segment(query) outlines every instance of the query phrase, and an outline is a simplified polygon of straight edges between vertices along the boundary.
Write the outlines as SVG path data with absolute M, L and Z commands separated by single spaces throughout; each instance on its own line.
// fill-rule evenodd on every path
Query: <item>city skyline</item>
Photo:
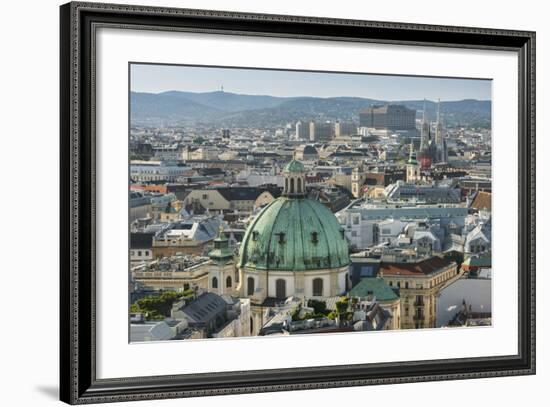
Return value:
M 478 80 L 197 67 L 131 65 L 131 91 L 187 91 L 181 94 L 130 93 L 129 161 L 130 297 L 130 342 L 312 334 L 487 326 L 492 326 L 491 214 L 492 200 L 491 164 L 492 160 L 491 101 L 470 99 L 490 97 L 491 81 Z M 324 98 L 348 95 L 354 98 Z M 457 97 L 458 103 L 444 102 Z
M 298 97 L 303 96 L 324 98 L 339 97 L 356 97 L 376 99 L 392 102 L 427 99 L 433 101 L 456 101 L 468 99 L 481 100 L 491 100 L 491 79 L 474 79 L 427 77 L 353 73 L 343 73 L 237 68 L 150 64 L 131 64 L 130 87 L 131 92 L 160 93 L 171 91 L 183 91 L 201 93 L 213 92 L 222 90 L 228 93 L 251 95 L 261 95 L 281 97 Z

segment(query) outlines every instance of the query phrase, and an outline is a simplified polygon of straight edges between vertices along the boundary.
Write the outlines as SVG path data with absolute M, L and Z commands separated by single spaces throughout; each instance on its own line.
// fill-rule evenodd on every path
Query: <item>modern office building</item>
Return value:
M 298 121 L 296 124 L 296 129 L 295 127 L 296 134 L 296 138 L 299 140 L 309 140 L 310 129 L 309 131 L 310 124 L 307 122 Z
M 351 122 L 336 121 L 334 124 L 334 135 L 337 139 L 338 138 L 346 136 L 350 136 L 356 134 L 357 134 L 357 126 L 355 123 Z
M 389 104 L 384 106 L 375 106 L 364 109 L 359 113 L 360 127 L 390 130 L 415 130 L 415 123 L 416 111 L 408 108 L 402 105 L 393 105 Z
M 333 139 L 334 135 L 334 127 L 332 123 L 328 122 L 315 122 L 313 121 L 309 123 L 309 137 L 310 141 L 329 141 Z

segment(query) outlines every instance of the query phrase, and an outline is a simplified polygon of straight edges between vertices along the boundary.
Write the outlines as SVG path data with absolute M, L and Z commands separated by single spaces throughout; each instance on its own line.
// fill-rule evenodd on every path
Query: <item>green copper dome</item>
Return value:
M 280 197 L 263 209 L 249 226 L 241 244 L 239 260 L 239 267 L 247 267 L 265 270 L 288 270 L 292 271 L 311 270 L 342 267 L 349 264 L 349 255 L 348 244 L 341 226 L 336 218 L 330 210 L 317 201 L 305 198 L 294 198 Z
M 305 172 L 305 168 L 303 164 L 299 161 L 293 159 L 288 163 L 287 163 L 283 169 L 283 173 L 301 173 Z

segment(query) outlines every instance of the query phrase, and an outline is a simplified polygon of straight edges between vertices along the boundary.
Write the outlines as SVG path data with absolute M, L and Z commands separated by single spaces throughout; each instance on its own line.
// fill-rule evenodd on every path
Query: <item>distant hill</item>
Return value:
M 201 117 L 205 119 L 215 119 L 226 112 L 211 106 L 205 105 L 195 102 L 176 93 L 166 94 L 138 93 L 132 91 L 130 99 L 130 108 L 132 121 L 170 120 L 170 121 L 191 120 Z
M 157 95 L 164 96 L 181 98 L 210 107 L 225 111 L 234 112 L 238 111 L 273 107 L 279 105 L 285 98 L 262 95 L 245 95 L 219 91 L 201 93 L 174 91 L 163 92 Z
M 204 93 L 169 91 L 157 94 L 132 92 L 130 98 L 132 123 L 139 124 L 168 123 L 172 124 L 199 123 L 208 123 L 216 125 L 270 127 L 300 120 L 352 120 L 357 122 L 359 111 L 369 106 L 386 104 L 388 101 L 355 97 L 334 97 L 330 98 L 308 97 L 277 97 L 265 95 L 248 95 L 217 91 Z M 491 117 L 491 101 L 469 100 L 441 102 L 441 111 L 447 124 L 453 125 L 459 123 L 479 127 L 490 127 Z M 398 103 L 417 110 L 418 118 L 422 115 L 424 100 L 406 100 L 392 103 Z M 435 120 L 437 106 L 436 102 L 426 101 L 426 112 L 430 120 Z

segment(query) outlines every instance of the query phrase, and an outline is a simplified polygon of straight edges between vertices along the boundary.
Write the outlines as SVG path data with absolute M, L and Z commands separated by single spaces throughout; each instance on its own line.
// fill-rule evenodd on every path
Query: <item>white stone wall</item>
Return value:
M 272 297 L 276 297 L 276 280 L 283 279 L 286 283 L 286 296 L 304 296 L 309 297 L 313 296 L 313 281 L 317 278 L 323 279 L 323 296 L 336 296 L 344 293 L 346 289 L 346 280 L 348 272 L 348 265 L 337 269 L 326 269 L 302 272 L 286 271 L 270 271 L 267 273 L 268 287 L 265 287 L 265 272 L 248 269 L 243 271 L 243 276 L 242 295 L 248 297 L 248 277 L 254 278 L 255 284 L 255 301 L 259 301 L 260 296 L 263 300 L 266 296 Z M 258 288 L 263 289 L 262 295 L 258 296 Z M 300 287 L 303 287 L 303 291 L 297 292 Z
M 268 274 L 268 297 L 276 297 L 276 281 L 281 279 L 286 281 L 286 297 L 290 296 L 295 295 L 295 277 L 293 272 L 277 271 L 278 272 L 270 271 Z
M 348 266 L 341 268 L 338 274 L 338 284 L 339 292 L 333 294 L 338 295 L 344 293 L 346 288 L 346 280 L 348 277 Z M 348 285 L 351 286 L 351 285 L 352 284 Z
M 318 278 L 321 278 L 323 281 L 323 292 L 322 296 L 330 296 L 330 289 L 331 285 L 330 272 L 324 270 L 324 272 L 312 274 L 307 273 L 304 279 L 305 283 L 305 288 L 304 293 L 306 297 L 314 296 L 313 289 L 313 281 Z

